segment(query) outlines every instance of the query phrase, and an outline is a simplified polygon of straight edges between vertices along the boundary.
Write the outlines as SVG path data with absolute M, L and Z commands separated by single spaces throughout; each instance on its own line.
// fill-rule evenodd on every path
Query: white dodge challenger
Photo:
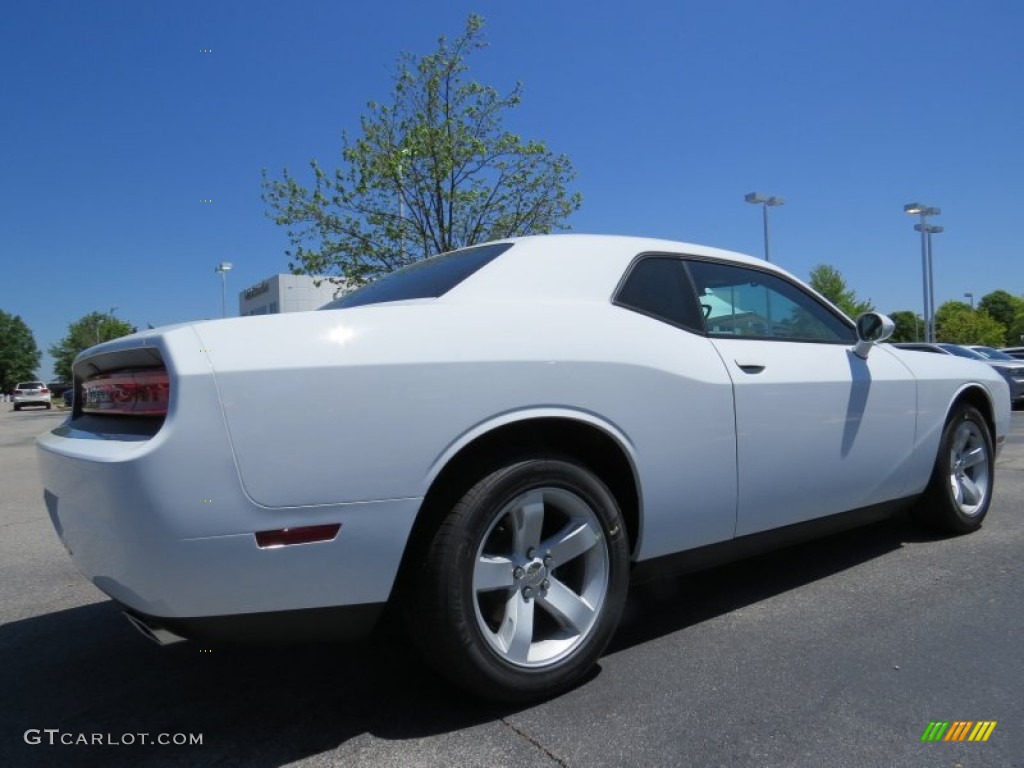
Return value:
M 960 534 L 979 528 L 992 499 L 995 458 L 1007 432 L 1011 408 L 1006 381 L 984 363 L 893 348 L 890 319 L 870 312 L 854 323 L 808 286 L 771 264 L 730 252 L 680 242 L 608 236 L 562 235 L 510 239 L 447 253 L 397 271 L 316 311 L 191 323 L 143 332 L 92 347 L 74 362 L 75 408 L 67 421 L 38 439 L 45 502 L 55 529 L 77 567 L 155 640 L 338 637 L 366 634 L 389 604 L 401 612 L 426 659 L 454 681 L 479 695 L 516 701 L 552 694 L 581 680 L 615 632 L 631 578 L 704 565 L 861 523 L 910 507 L 922 523 Z

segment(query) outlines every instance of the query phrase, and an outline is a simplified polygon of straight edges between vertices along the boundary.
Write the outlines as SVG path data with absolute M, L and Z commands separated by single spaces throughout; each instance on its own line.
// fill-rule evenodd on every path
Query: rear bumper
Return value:
M 414 498 L 275 508 L 254 504 L 241 487 L 212 376 L 182 377 L 175 382 L 177 398 L 190 404 L 187 412 L 173 407 L 156 433 L 127 434 L 115 417 L 71 419 L 36 439 L 45 501 L 54 528 L 78 569 L 96 586 L 133 613 L 180 635 L 206 637 L 235 634 L 239 625 L 247 635 L 263 614 L 382 604 L 387 601 L 421 500 Z M 339 523 L 342 527 L 334 540 L 267 548 L 257 546 L 255 532 Z M 357 628 L 365 628 L 369 607 L 355 610 Z M 287 467 L 281 467 L 281 484 L 288 483 Z M 281 625 L 291 637 L 290 618 Z M 296 621 L 296 632 L 307 621 Z

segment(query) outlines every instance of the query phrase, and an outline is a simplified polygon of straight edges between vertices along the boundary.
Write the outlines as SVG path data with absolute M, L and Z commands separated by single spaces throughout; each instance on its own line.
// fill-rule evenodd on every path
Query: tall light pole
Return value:
M 231 270 L 233 266 L 230 262 L 223 261 L 215 268 L 215 272 L 220 273 L 222 281 L 222 317 L 226 317 L 226 273 Z
M 970 305 L 972 312 L 974 309 L 974 296 L 973 292 L 964 292 L 964 297 L 969 299 Z
M 747 194 L 744 199 L 748 203 L 762 205 L 763 219 L 764 255 L 765 260 L 770 262 L 770 246 L 769 227 L 768 208 L 783 205 L 785 199 L 775 196 L 765 196 L 754 192 Z
M 935 327 L 935 321 L 936 309 L 934 293 L 934 281 L 933 252 L 932 235 L 944 232 L 943 226 L 933 225 L 923 225 L 919 224 L 914 226 L 916 231 L 922 231 L 926 237 L 926 241 L 928 280 L 928 296 L 931 313 L 931 321 L 930 325 L 931 337 L 932 342 L 936 342 Z
M 106 318 L 114 319 L 114 313 L 119 307 L 113 305 L 104 316 L 99 316 L 98 312 L 94 326 L 94 334 L 96 341 L 94 342 L 98 345 L 101 341 L 101 329 Z
M 399 151 L 399 157 L 397 169 L 398 173 L 398 192 L 399 214 L 399 238 L 400 254 L 403 259 L 405 255 L 404 240 L 405 221 L 404 209 L 403 164 L 405 160 L 413 151 L 409 148 L 404 148 Z
M 923 294 L 925 329 L 925 342 L 934 342 L 934 299 L 930 235 L 934 231 L 941 232 L 943 228 L 931 229 L 927 222 L 927 217 L 941 214 L 941 209 L 934 207 L 930 207 L 917 202 L 904 205 L 904 213 L 920 216 L 920 223 L 914 226 L 915 230 L 921 232 L 921 241 Z

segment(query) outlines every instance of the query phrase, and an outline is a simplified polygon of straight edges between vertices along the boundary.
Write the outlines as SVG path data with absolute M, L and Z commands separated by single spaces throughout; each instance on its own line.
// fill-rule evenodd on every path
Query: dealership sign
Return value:
M 245 299 L 249 300 L 264 293 L 268 292 L 270 288 L 269 281 L 263 280 L 263 281 L 246 289 L 243 294 Z

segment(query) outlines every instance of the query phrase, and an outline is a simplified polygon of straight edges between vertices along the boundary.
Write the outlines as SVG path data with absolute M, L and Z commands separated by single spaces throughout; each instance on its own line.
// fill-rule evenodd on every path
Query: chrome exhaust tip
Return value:
M 162 627 L 147 623 L 138 617 L 126 612 L 122 613 L 130 623 L 134 627 L 143 635 L 160 646 L 164 646 L 185 641 L 186 639 Z

